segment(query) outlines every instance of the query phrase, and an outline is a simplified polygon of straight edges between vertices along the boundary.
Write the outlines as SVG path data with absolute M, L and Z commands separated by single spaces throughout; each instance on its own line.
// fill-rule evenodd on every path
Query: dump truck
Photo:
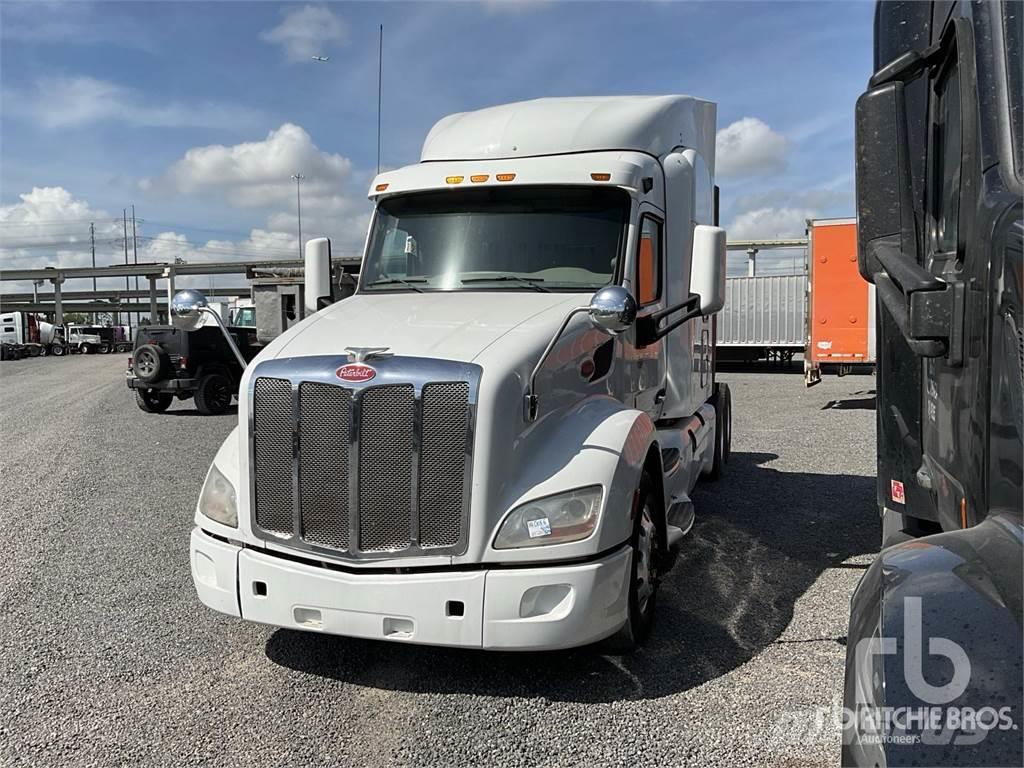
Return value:
M 1024 416 L 1024 318 L 1021 313 L 1024 258 L 1022 87 L 1022 7 L 1021 3 L 879 2 L 875 12 L 874 72 L 856 107 L 856 172 L 859 272 L 875 287 L 877 348 L 877 505 L 884 547 L 864 574 L 853 596 L 848 630 L 842 762 L 845 766 L 946 765 L 1022 766 L 1024 709 L 1021 573 L 1024 568 Z
M 238 426 L 218 450 L 199 496 L 190 547 L 192 573 L 199 600 L 216 611 L 279 627 L 396 642 L 507 650 L 563 649 L 602 641 L 625 650 L 644 641 L 654 618 L 659 581 L 694 522 L 692 490 L 700 478 L 723 475 L 731 447 L 731 396 L 712 366 L 713 318 L 724 302 L 726 238 L 716 223 L 715 104 L 688 96 L 539 99 L 447 116 L 429 131 L 419 163 L 377 175 L 368 191 L 375 208 L 354 296 L 333 304 L 313 269 L 323 240 L 306 244 L 306 308 L 315 313 L 277 337 L 248 366 L 242 380 Z M 172 302 L 172 314 L 185 328 L 197 321 L 204 301 L 194 294 Z

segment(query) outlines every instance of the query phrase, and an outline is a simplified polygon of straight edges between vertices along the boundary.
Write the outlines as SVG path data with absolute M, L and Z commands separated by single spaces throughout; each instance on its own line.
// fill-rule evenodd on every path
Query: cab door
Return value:
M 634 255 L 629 280 L 638 305 L 638 320 L 623 337 L 621 352 L 628 390 L 625 400 L 631 398 L 635 407 L 648 413 L 654 421 L 660 418 L 666 393 L 666 360 L 664 344 L 660 339 L 644 346 L 638 345 L 638 328 L 644 327 L 641 319 L 665 307 L 665 225 L 664 212 L 652 205 L 645 204 L 640 207 L 637 223 L 633 230 L 635 239 L 632 249 Z
M 971 234 L 979 218 L 970 214 L 978 192 L 976 161 L 979 154 L 973 115 L 978 108 L 974 93 L 976 80 L 973 59 L 962 54 L 971 31 L 966 19 L 952 19 L 950 25 L 959 23 L 955 35 L 949 33 L 947 53 L 928 75 L 929 134 L 928 138 L 925 193 L 924 269 L 959 291 L 964 320 L 961 339 L 952 341 L 947 355 L 924 359 L 921 391 L 922 459 L 919 481 L 930 488 L 939 523 L 945 531 L 976 523 L 973 511 L 984 507 L 984 498 L 970 498 L 971 479 L 982 473 L 980 461 L 984 454 L 982 423 L 986 412 L 983 401 L 988 388 L 984 351 L 988 321 L 985 295 L 989 279 L 987 254 L 977 246 L 985 240 Z

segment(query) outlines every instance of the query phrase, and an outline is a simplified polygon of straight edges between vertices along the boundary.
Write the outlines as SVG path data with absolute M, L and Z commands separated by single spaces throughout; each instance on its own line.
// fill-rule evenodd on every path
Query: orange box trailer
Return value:
M 866 282 L 859 274 L 857 262 L 856 218 L 809 220 L 808 225 L 808 263 L 807 338 L 804 357 L 805 382 L 808 387 L 819 382 L 823 372 L 834 372 L 840 375 L 873 368 L 875 361 L 875 286 Z

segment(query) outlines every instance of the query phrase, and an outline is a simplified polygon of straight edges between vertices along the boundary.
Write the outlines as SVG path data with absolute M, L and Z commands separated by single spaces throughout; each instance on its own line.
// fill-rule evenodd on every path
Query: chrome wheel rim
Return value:
M 656 552 L 656 536 L 657 532 L 649 502 L 645 503 L 641 513 L 639 532 L 636 548 L 637 565 L 636 569 L 637 591 L 637 605 L 641 614 L 645 613 L 655 590 L 655 567 L 654 560 Z

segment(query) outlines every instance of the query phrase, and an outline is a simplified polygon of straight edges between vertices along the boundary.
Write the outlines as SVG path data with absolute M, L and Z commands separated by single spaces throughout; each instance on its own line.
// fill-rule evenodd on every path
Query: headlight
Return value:
M 587 538 L 594 530 L 597 524 L 602 498 L 602 486 L 591 486 L 529 502 L 514 509 L 505 519 L 493 545 L 495 549 L 506 549 L 532 547 L 571 542 Z
M 236 493 L 233 486 L 214 464 L 208 474 L 201 493 L 198 506 L 201 514 L 215 521 L 231 527 L 237 527 L 237 508 Z

